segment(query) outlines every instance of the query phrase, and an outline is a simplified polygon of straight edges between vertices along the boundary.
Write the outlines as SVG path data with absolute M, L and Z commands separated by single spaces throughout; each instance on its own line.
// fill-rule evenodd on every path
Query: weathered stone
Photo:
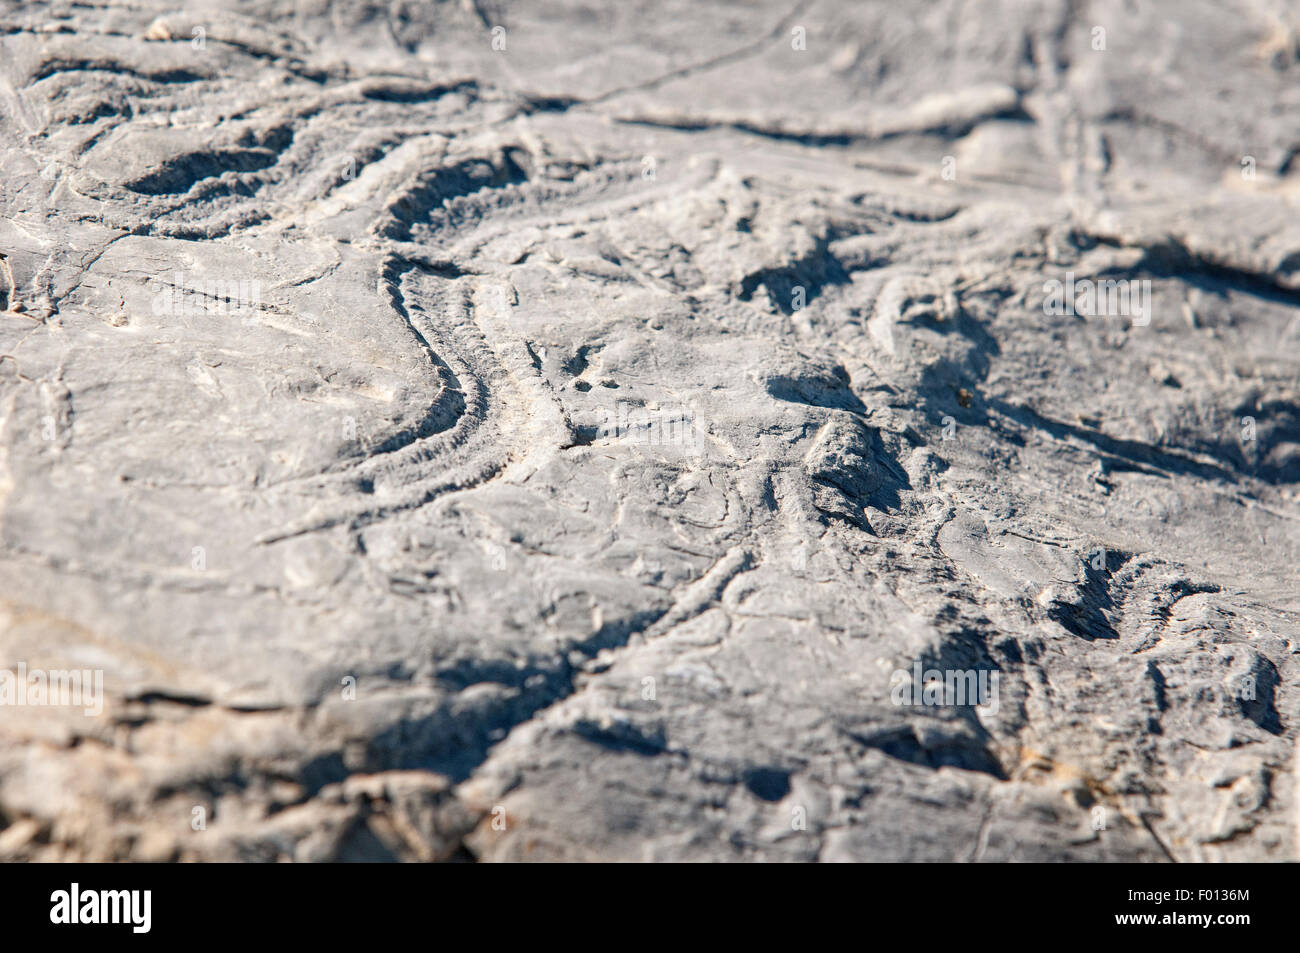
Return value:
M 776 4 L 466 4 L 0 2 L 0 669 L 77 695 L 76 704 L 6 703 L 0 722 L 0 859 L 1296 860 L 1295 753 L 1300 492 L 1299 52 L 1295 11 L 1224 13 L 1216 3 Z M 915 672 L 995 672 L 973 704 L 900 704 L 893 686 Z

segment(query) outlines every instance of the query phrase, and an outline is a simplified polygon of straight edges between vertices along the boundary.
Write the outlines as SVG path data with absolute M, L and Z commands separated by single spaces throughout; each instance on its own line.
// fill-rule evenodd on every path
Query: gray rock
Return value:
M 330 3 L 0 3 L 0 681 L 0 857 L 7 859 L 793 860 L 1296 860 L 1295 750 L 1300 492 L 1299 16 L 1290 4 L 1260 4 L 1227 19 L 1213 2 L 810 5 Z

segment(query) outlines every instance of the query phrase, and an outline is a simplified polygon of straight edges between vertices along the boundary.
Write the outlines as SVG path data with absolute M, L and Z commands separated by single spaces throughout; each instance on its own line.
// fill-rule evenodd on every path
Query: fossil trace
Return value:
M 0 859 L 15 860 L 1296 860 L 1300 523 L 1300 11 L 1287 2 L 783 3 L 194 2 L 4 2 L 0 6 Z

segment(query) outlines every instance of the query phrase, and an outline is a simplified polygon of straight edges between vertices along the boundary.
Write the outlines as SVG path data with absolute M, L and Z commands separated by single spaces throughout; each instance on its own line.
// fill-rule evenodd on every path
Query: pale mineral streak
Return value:
M 1300 425 L 1300 11 L 1294 3 L 1149 2 L 457 3 L 263 0 L 0 2 L 0 668 L 15 674 L 0 705 L 0 859 L 809 860 L 1295 860 Z M 70 673 L 99 673 L 102 698 L 71 697 Z

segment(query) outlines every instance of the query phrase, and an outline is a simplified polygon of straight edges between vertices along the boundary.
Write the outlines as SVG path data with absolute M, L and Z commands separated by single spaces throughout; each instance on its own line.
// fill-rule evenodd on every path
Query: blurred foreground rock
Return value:
M 103 695 L 72 706 L 10 701 L 0 714 L 0 859 L 187 860 L 1296 860 L 1300 496 L 1300 18 L 1294 5 L 1258 3 L 1231 15 L 1207 1 L 875 4 L 258 2 L 0 4 L 0 669 L 98 673 Z M 997 688 L 974 704 L 910 685 L 917 668 Z

